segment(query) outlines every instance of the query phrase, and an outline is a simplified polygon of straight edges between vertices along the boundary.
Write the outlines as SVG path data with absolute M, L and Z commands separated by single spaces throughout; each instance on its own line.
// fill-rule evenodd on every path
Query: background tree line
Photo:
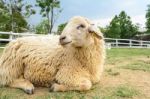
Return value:
M 143 32 L 139 31 L 139 29 L 140 27 L 138 23 L 137 24 L 133 24 L 131 20 L 131 17 L 127 15 L 125 11 L 121 11 L 119 15 L 115 15 L 113 19 L 111 21 L 109 25 L 104 28 L 100 27 L 99 27 L 102 32 L 104 33 L 105 37 L 114 38 L 123 38 L 121 39 L 127 38 L 129 39 L 134 37 L 135 35 L 144 33 L 149 34 L 150 34 L 150 5 L 146 6 L 149 8 L 147 9 L 145 17 L 146 17 L 146 24 L 145 22 L 146 28 L 145 26 L 146 30 L 147 31 L 141 31 Z M 58 28 L 58 33 L 62 33 L 60 32 L 62 31 L 66 24 L 67 23 L 63 23 L 59 25 Z
M 39 34 L 43 34 L 52 33 L 53 28 L 56 21 L 58 17 L 60 12 L 62 11 L 60 7 L 60 1 L 56 0 L 36 0 L 36 4 L 34 5 L 29 4 L 23 0 L 0 0 L 0 31 L 6 31 L 8 32 L 13 31 L 11 32 L 16 32 L 20 33 L 34 30 Z M 32 15 L 36 13 L 34 7 L 39 7 L 40 9 L 40 14 L 42 15 L 43 19 L 39 24 L 34 27 L 30 26 L 30 25 L 27 21 L 28 18 Z M 1 38 L 8 38 L 8 35 L 0 35 Z
M 45 34 L 52 33 L 53 29 L 57 19 L 58 19 L 59 15 L 62 11 L 62 10 L 60 7 L 60 0 L 36 0 L 36 4 L 34 5 L 29 4 L 24 1 L 26 0 L 0 0 L 0 31 L 9 31 L 23 33 L 21 32 L 33 31 L 38 34 Z M 138 24 L 133 24 L 131 20 L 130 15 L 129 17 L 125 11 L 121 11 L 120 14 L 114 16 L 109 25 L 104 28 L 100 27 L 99 27 L 102 32 L 104 33 L 105 37 L 116 38 L 132 38 L 139 33 L 140 33 Z M 27 22 L 27 19 L 32 15 L 36 13 L 37 13 L 34 8 L 35 7 L 39 7 L 40 9 L 40 13 L 43 17 L 43 19 L 40 23 L 33 27 Z M 146 31 L 143 32 L 145 33 L 150 33 L 150 5 L 148 5 L 145 17 L 146 17 Z M 64 28 L 67 23 L 67 22 L 59 25 L 57 30 L 57 34 L 60 34 Z M 0 35 L 0 37 L 4 38 L 8 38 L 8 36 L 6 35 Z

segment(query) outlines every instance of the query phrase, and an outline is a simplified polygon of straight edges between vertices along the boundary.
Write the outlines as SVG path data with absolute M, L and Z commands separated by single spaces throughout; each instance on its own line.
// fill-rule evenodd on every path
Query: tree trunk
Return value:
M 50 26 L 51 28 L 50 24 L 50 20 L 49 13 L 48 11 L 47 13 L 48 25 L 47 27 L 48 33 L 52 33 L 50 31 Z
M 53 25 L 54 27 L 54 21 L 53 23 L 54 19 L 54 14 L 53 10 L 54 10 L 52 6 L 51 9 L 51 21 L 50 19 L 51 23 L 50 26 L 51 24 L 50 29 L 50 33 L 52 33 Z
M 11 0 L 9 1 L 10 3 L 10 9 L 11 21 L 11 31 L 14 32 L 14 24 L 13 15 L 14 13 L 13 12 L 12 1 Z

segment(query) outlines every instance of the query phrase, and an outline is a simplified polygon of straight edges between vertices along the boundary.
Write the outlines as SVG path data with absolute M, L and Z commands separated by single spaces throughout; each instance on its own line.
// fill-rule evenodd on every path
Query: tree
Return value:
M 5 5 L 4 7 L 4 2 L 1 0 L 0 1 L 0 31 L 10 31 L 11 29 L 11 24 L 10 26 L 11 21 L 10 18 L 10 14 L 8 13 L 9 11 Z M 8 38 L 9 36 L 4 34 L 0 34 L 0 38 Z
M 130 17 L 124 12 L 126 11 L 122 11 L 119 15 L 120 16 L 115 16 L 110 23 L 111 24 L 107 27 L 107 31 L 106 35 L 107 37 L 118 38 L 131 38 L 135 36 L 138 32 L 139 27 L 138 26 L 133 24 Z
M 63 30 L 67 24 L 67 22 L 65 23 L 63 23 L 59 25 L 57 30 L 57 34 L 61 34 Z
M 56 21 L 58 17 L 58 14 L 62 11 L 60 10 L 55 10 L 60 8 L 60 2 L 57 0 L 36 0 L 37 4 L 36 5 L 41 8 L 40 14 L 42 14 L 42 16 L 47 18 L 49 23 L 48 22 L 48 26 L 47 29 L 49 33 L 52 33 L 52 30 Z M 53 13 L 56 12 L 58 13 Z
M 10 9 L 11 20 L 12 30 L 14 32 L 19 32 L 17 31 L 22 32 L 26 30 L 27 30 L 28 27 L 26 26 L 28 25 L 26 19 L 24 18 L 28 18 L 30 15 L 35 14 L 35 10 L 33 8 L 32 10 L 32 5 L 25 3 L 24 4 L 24 0 L 6 0 L 6 2 L 5 2 L 8 8 L 9 9 Z M 19 29 L 17 30 L 14 29 Z
M 146 6 L 148 7 L 146 14 L 146 28 L 148 33 L 150 33 L 150 5 Z
M 24 0 L 1 0 L 0 3 L 0 7 L 2 11 L 0 15 L 0 23 L 4 26 L 0 26 L 2 27 L 1 30 L 6 31 L 21 32 L 25 31 L 26 29 L 27 31 L 28 25 L 28 24 L 26 20 L 26 17 L 27 19 L 30 15 L 35 14 L 35 12 L 32 8 L 32 5 L 27 4 L 22 1 Z
M 115 38 L 120 38 L 121 31 L 120 26 L 119 19 L 117 15 L 112 19 L 113 20 L 109 23 L 111 24 L 107 27 L 106 35 L 105 33 L 106 37 Z
M 121 32 L 121 36 L 119 37 L 124 38 L 131 38 L 135 36 L 138 32 L 138 26 L 134 25 L 131 20 L 130 16 L 126 16 L 128 15 L 124 12 L 126 11 L 122 11 L 119 15 L 120 26 Z
M 43 20 L 35 27 L 37 35 L 38 34 L 47 34 L 48 32 L 47 28 L 49 23 L 47 19 L 45 20 Z
M 26 31 L 27 31 L 28 27 L 28 22 L 27 24 L 26 18 L 27 18 L 31 15 L 35 13 L 36 12 L 32 9 L 32 5 L 30 5 L 26 3 L 23 2 L 23 0 L 0 0 L 0 31 L 5 31 L 10 32 L 10 31 L 14 32 L 18 32 L 20 33 Z M 4 34 L 2 35 L 0 35 L 0 38 L 8 38 L 9 36 Z
M 8 30 L 9 31 L 11 29 L 10 24 L 11 23 L 10 18 L 9 10 L 7 8 L 4 4 L 5 3 L 1 0 L 0 3 L 0 30 L 3 31 L 7 31 Z

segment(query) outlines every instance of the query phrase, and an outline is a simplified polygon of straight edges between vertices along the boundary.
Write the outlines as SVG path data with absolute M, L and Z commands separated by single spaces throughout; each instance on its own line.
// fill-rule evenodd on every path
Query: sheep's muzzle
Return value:
M 59 39 L 59 41 L 61 45 L 65 45 L 70 43 L 73 42 L 66 37 L 67 36 L 61 35 Z

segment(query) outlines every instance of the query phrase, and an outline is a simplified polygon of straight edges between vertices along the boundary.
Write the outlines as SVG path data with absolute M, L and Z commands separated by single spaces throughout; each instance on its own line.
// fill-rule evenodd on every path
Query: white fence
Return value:
M 20 33 L 6 32 L 0 32 L 0 35 L 4 34 L 9 36 L 9 38 L 7 39 L 0 38 L 0 48 L 4 48 L 3 44 L 4 42 L 8 42 L 12 41 L 12 40 L 20 37 L 31 36 L 37 36 L 39 34 L 27 33 Z
M 109 38 L 105 38 L 106 44 L 106 45 L 110 46 L 114 48 L 150 48 L 150 41 L 137 40 L 129 39 L 117 39 Z
M 109 38 L 105 38 L 107 48 L 112 48 L 110 47 L 115 48 L 150 48 L 150 41 L 135 40 L 129 39 L 117 39 Z M 20 33 L 6 32 L 0 32 L 0 35 L 3 34 L 9 35 L 9 39 L 4 39 L 0 38 L 0 48 L 4 48 L 4 46 L 2 46 L 3 41 L 4 42 L 8 42 L 19 37 L 30 36 L 36 36 L 39 34 L 27 33 Z

